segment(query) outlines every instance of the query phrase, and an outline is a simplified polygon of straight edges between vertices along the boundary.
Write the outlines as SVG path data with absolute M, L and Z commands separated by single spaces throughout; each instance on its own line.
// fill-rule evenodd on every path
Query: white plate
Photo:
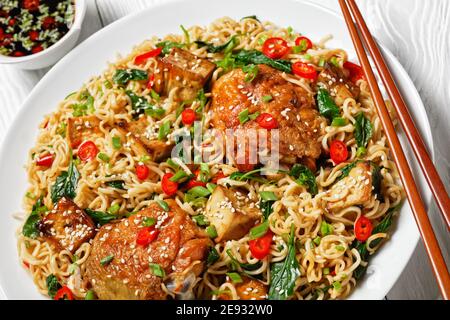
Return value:
M 173 1 L 155 6 L 119 20 L 93 35 L 67 55 L 45 75 L 32 91 L 10 128 L 0 153 L 0 201 L 2 208 L 0 219 L 0 294 L 9 299 L 43 299 L 35 287 L 29 274 L 22 268 L 17 256 L 15 232 L 19 223 L 12 218 L 12 214 L 21 210 L 21 201 L 27 185 L 27 177 L 23 167 L 29 150 L 35 143 L 38 125 L 42 121 L 43 115 L 54 111 L 58 103 L 69 93 L 77 89 L 92 76 L 99 74 L 105 69 L 107 61 L 114 61 L 117 53 L 127 54 L 132 47 L 152 35 L 162 36 L 171 33 L 180 33 L 179 25 L 207 25 L 217 18 L 227 16 L 237 19 L 246 16 L 255 14 L 263 20 L 269 20 L 281 26 L 290 26 L 316 41 L 328 34 L 334 34 L 334 39 L 327 45 L 347 49 L 351 58 L 356 56 L 344 22 L 337 13 L 304 1 L 283 0 L 273 1 L 249 0 L 244 1 L 238 0 L 216 1 L 204 0 Z M 401 211 L 391 238 L 371 260 L 369 274 L 358 285 L 350 298 L 355 299 L 382 299 L 390 289 L 404 268 L 417 243 L 419 236 L 410 208 L 406 202 Z M 425 110 L 418 94 L 407 74 L 392 54 L 384 50 L 386 58 L 404 95 L 425 141 L 432 151 L 432 137 Z M 419 186 L 427 186 L 422 176 L 415 175 Z M 424 188 L 423 197 L 427 202 L 431 199 L 428 189 Z M 413 160 L 412 165 L 413 172 L 419 173 L 418 167 Z M 407 155 L 409 160 L 413 159 L 411 150 L 407 148 Z M 407 142 L 402 135 L 403 145 Z

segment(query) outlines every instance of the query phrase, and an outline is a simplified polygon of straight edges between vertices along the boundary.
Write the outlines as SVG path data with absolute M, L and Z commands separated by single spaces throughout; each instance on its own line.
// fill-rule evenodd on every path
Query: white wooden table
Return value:
M 371 30 L 378 39 L 391 50 L 405 68 L 415 84 L 425 105 L 432 128 L 436 153 L 436 163 L 447 187 L 450 183 L 450 149 L 448 145 L 450 138 L 448 103 L 450 102 L 450 31 L 450 1 L 446 0 L 425 1 L 421 0 L 359 0 L 358 3 Z M 35 71 L 24 71 L 0 65 L 0 144 L 9 125 L 28 94 L 48 69 Z M 439 299 L 439 293 L 428 262 L 422 243 L 420 243 L 403 274 L 387 296 L 387 299 Z M 168 0 L 88 0 L 88 9 L 80 40 L 81 41 L 106 25 L 126 15 L 144 8 Z M 435 230 L 439 230 L 438 238 L 446 247 L 444 254 L 449 262 L 450 244 L 448 240 L 449 233 L 445 230 L 434 203 L 430 209 Z M 339 11 L 338 0 L 312 0 L 335 10 Z M 174 12 L 174 20 L 177 14 L 183 14 Z

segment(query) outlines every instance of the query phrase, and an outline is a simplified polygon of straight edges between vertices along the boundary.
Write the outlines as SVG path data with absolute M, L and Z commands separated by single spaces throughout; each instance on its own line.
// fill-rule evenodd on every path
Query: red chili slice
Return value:
M 74 300 L 73 294 L 71 290 L 66 286 L 64 286 L 58 290 L 54 297 L 54 300 Z
M 37 10 L 40 4 L 40 0 L 24 0 L 23 3 L 23 7 L 28 10 L 30 11 L 34 11 Z
M 288 53 L 289 49 L 289 47 L 287 43 L 284 39 L 276 37 L 272 37 L 274 38 L 270 38 L 265 41 L 262 48 L 262 52 L 268 57 L 272 59 L 278 59 L 282 57 Z
M 181 119 L 183 124 L 186 125 L 191 125 L 195 122 L 196 116 L 196 114 L 194 110 L 192 109 L 185 109 L 181 114 Z
M 34 30 L 33 30 L 29 32 L 29 36 L 30 40 L 35 41 L 37 41 L 39 37 L 39 32 Z
M 43 29 L 49 29 L 53 27 L 55 23 L 55 18 L 51 17 L 52 16 L 48 16 L 43 19 L 42 24 Z
M 199 186 L 205 187 L 206 185 L 206 183 L 202 181 L 199 180 L 200 170 L 196 170 L 194 173 L 195 177 L 194 177 L 188 181 L 187 186 L 186 184 L 187 189 L 190 189 L 194 187 Z
M 39 45 L 34 46 L 31 51 L 32 51 L 33 54 L 39 53 L 40 52 L 44 50 L 45 49 L 41 46 L 43 45 L 37 44 Z
M 256 120 L 259 126 L 265 129 L 269 129 L 268 130 L 277 128 L 278 127 L 278 123 L 277 121 L 271 114 L 267 113 L 263 113 L 259 115 Z
M 355 236 L 358 241 L 365 242 L 371 235 L 373 230 L 373 226 L 371 221 L 367 218 L 364 216 L 360 216 L 356 221 L 354 226 L 354 230 Z
M 51 167 L 54 160 L 54 156 L 52 154 L 48 154 L 50 155 L 43 156 L 36 160 L 36 164 L 39 166 L 46 167 Z
M 221 171 L 219 171 L 211 180 L 212 183 L 217 184 L 218 180 L 223 178 L 228 177 Z
M 348 61 L 346 61 L 345 63 L 344 61 L 343 67 L 348 70 L 350 74 L 349 77 L 350 80 L 355 83 L 359 80 L 364 78 L 364 73 L 362 68 L 358 65 Z
M 306 63 L 301 62 L 297 62 L 292 65 L 292 71 L 294 74 L 299 76 L 303 78 L 309 79 L 313 81 L 317 80 L 317 72 L 314 66 Z
M 164 193 L 170 196 L 175 195 L 178 189 L 178 183 L 176 182 L 170 181 L 170 178 L 174 175 L 171 173 L 166 173 L 163 177 L 161 182 L 161 186 Z
M 162 47 L 159 47 L 155 49 L 140 55 L 136 56 L 133 63 L 137 65 L 145 63 L 149 58 L 152 58 L 158 56 L 162 51 Z
M 273 233 L 269 230 L 263 237 L 252 240 L 249 241 L 249 245 L 250 251 L 253 257 L 260 260 L 264 259 L 270 252 L 270 248 L 272 243 Z
M 300 37 L 298 37 L 295 41 L 296 46 L 305 46 L 305 48 L 303 52 L 308 50 L 312 48 L 313 47 L 313 43 L 312 42 L 309 38 L 302 36 Z
M 13 26 L 16 22 L 16 19 L 13 18 L 9 20 L 8 24 L 9 26 Z
M 141 245 L 145 247 L 147 246 L 156 239 L 159 234 L 159 231 L 153 226 L 151 227 L 146 227 L 140 230 L 137 235 L 136 242 L 139 245 Z
M 12 56 L 16 57 L 20 57 L 25 56 L 25 53 L 21 51 L 14 51 L 12 54 Z
M 348 156 L 348 150 L 346 144 L 339 140 L 333 140 L 330 146 L 330 157 L 333 161 L 335 165 L 336 165 L 343 162 L 347 160 Z
M 135 168 L 138 179 L 142 181 L 147 179 L 149 175 L 150 171 L 148 167 L 144 164 L 137 164 Z
M 79 146 L 78 151 L 78 156 L 80 160 L 85 161 L 85 162 L 93 159 L 97 156 L 98 150 L 94 142 L 90 141 L 85 141 Z

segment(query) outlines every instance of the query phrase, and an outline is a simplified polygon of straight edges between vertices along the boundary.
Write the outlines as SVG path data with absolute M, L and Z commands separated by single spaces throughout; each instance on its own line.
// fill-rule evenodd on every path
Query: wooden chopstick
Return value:
M 447 229 L 450 230 L 450 200 L 445 187 L 428 153 L 424 143 L 411 117 L 405 102 L 398 89 L 389 70 L 386 65 L 384 59 L 367 26 L 363 18 L 359 9 L 354 0 L 348 0 L 349 7 L 359 28 L 368 50 L 373 58 L 376 67 L 392 102 L 404 131 L 413 149 L 415 155 L 418 161 L 445 221 L 447 225 Z
M 363 44 L 346 3 L 346 0 L 339 0 L 340 5 L 348 28 L 358 56 L 365 74 L 376 108 L 393 154 L 394 161 L 398 168 L 400 176 L 418 227 L 425 245 L 426 250 L 429 257 L 434 274 L 444 299 L 450 299 L 450 276 L 444 259 L 441 252 L 430 222 L 407 161 L 396 133 L 387 108 L 373 72 Z

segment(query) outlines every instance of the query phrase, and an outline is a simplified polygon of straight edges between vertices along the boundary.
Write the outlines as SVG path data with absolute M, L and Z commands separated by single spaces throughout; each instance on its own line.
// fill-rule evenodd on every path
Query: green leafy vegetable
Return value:
M 87 208 L 88 209 L 85 209 L 86 214 L 87 214 L 92 218 L 94 222 L 100 225 L 103 225 L 109 223 L 109 222 L 120 218 L 120 216 L 113 214 L 105 212 L 99 211 L 95 211 L 91 209 Z
M 217 250 L 213 247 L 211 247 L 209 252 L 208 254 L 207 261 L 207 265 L 211 265 L 215 263 L 215 262 L 219 260 L 220 256 Z
M 117 69 L 113 77 L 113 81 L 118 84 L 121 85 L 126 85 L 129 81 L 134 80 L 138 81 L 141 80 L 148 80 L 148 74 L 146 71 L 137 69 Z
M 356 116 L 354 125 L 355 129 L 354 134 L 358 147 L 367 147 L 367 145 L 373 133 L 373 128 L 371 122 L 366 118 L 362 112 L 361 112 Z
M 225 274 L 230 278 L 233 283 L 241 283 L 243 282 L 242 278 L 238 273 L 234 272 L 230 272 Z
M 310 194 L 315 195 L 318 193 L 318 189 L 315 176 L 314 175 L 312 171 L 307 167 L 301 164 L 295 164 L 291 169 L 288 174 L 293 177 L 296 178 L 296 182 L 300 185 L 305 186 L 307 189 Z
M 158 136 L 158 140 L 162 140 L 166 139 L 167 135 L 170 133 L 171 123 L 169 120 L 167 120 L 160 126 Z
M 42 216 L 42 214 L 48 211 L 48 209 L 43 203 L 43 199 L 42 197 L 37 200 L 35 204 L 33 205 L 31 214 L 28 217 L 22 229 L 22 234 L 27 237 L 34 239 L 38 237 L 39 235 L 39 231 L 38 226 Z
M 152 105 L 143 97 L 137 95 L 133 92 L 129 90 L 128 89 L 125 93 L 127 94 L 131 101 L 135 117 L 144 112 L 148 115 L 149 115 L 153 117 L 159 118 L 165 114 L 165 110 L 161 108 L 158 108 Z
M 53 203 L 55 203 L 64 196 L 71 199 L 75 199 L 76 193 L 77 183 L 80 175 L 72 160 L 72 156 L 70 156 L 71 160 L 70 161 L 69 166 L 67 171 L 62 171 L 60 175 L 57 178 L 55 183 L 51 189 L 51 198 Z
M 199 40 L 194 42 L 200 47 L 207 47 L 207 51 L 211 53 L 218 53 L 223 51 L 226 54 L 231 52 L 234 47 L 238 44 L 238 40 L 236 36 L 232 36 L 227 42 L 221 45 L 216 46 L 211 43 L 204 42 Z
M 249 15 L 251 16 L 246 16 L 242 18 L 241 19 L 241 20 L 248 19 L 253 19 L 259 22 L 261 21 L 257 18 L 257 16 L 255 15 Z
M 165 55 L 169 54 L 173 47 L 174 48 L 183 48 L 185 45 L 183 43 L 179 43 L 170 41 L 164 41 L 157 44 L 156 45 L 157 47 L 161 47 L 162 49 L 162 53 Z
M 276 69 L 287 73 L 291 73 L 291 62 L 287 60 L 277 59 L 271 59 L 264 55 L 261 51 L 255 50 L 241 50 L 234 56 L 235 62 L 241 65 L 255 64 L 253 65 L 264 64 L 270 66 Z
M 255 181 L 262 183 L 266 183 L 267 181 L 268 180 L 260 176 L 255 175 L 255 174 L 260 172 L 263 169 L 257 169 L 247 172 L 235 172 L 230 175 L 229 178 L 233 180 L 240 181 L 252 180 Z
M 292 225 L 288 245 L 288 252 L 284 261 L 277 262 L 273 263 L 271 267 L 270 286 L 268 296 L 269 300 L 285 300 L 293 295 L 294 291 L 295 283 L 300 274 L 299 264 L 296 258 L 295 238 L 294 229 L 294 225 Z
M 54 274 L 50 274 L 46 279 L 46 283 L 48 292 L 48 294 L 53 300 L 57 292 L 61 287 L 61 286 L 57 278 Z
M 262 266 L 262 262 L 260 261 L 254 264 L 242 263 L 239 262 L 233 255 L 231 249 L 227 249 L 226 252 L 228 256 L 229 256 L 231 260 L 231 264 L 232 270 L 238 270 L 239 266 L 242 270 L 247 271 L 253 271 L 258 269 Z
M 124 184 L 126 183 L 122 180 L 113 180 L 115 181 L 110 181 L 106 182 L 106 186 L 107 185 L 116 189 L 125 190 Z
M 331 97 L 327 90 L 326 90 L 322 88 L 318 90 L 317 97 L 317 101 L 318 109 L 321 115 L 325 117 L 331 121 L 340 115 L 340 111 L 339 109 Z

